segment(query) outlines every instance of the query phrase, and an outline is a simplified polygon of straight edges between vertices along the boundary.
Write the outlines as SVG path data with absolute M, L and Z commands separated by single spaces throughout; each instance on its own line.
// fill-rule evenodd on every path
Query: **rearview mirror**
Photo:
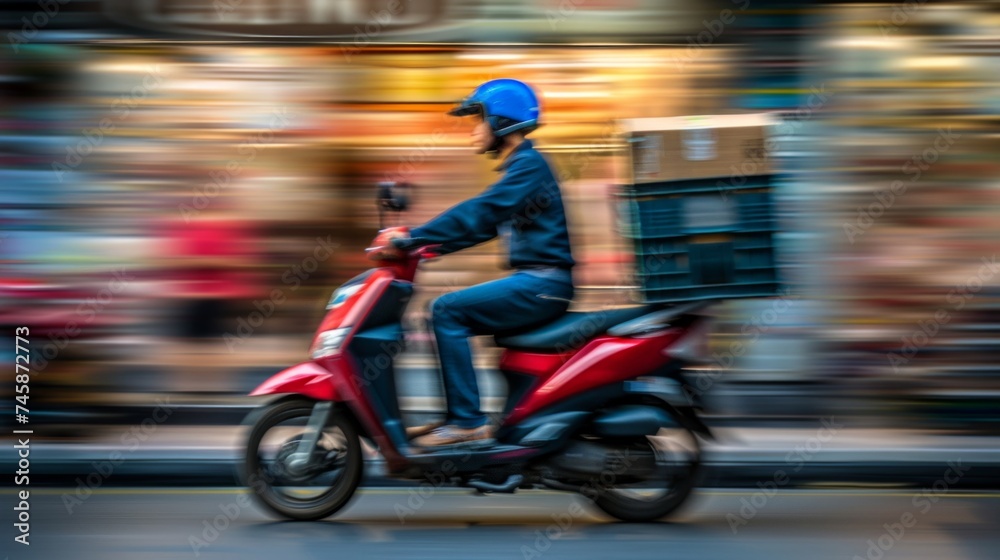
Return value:
M 401 212 L 406 210 L 409 204 L 409 192 L 411 187 L 408 183 L 390 182 L 379 182 L 378 187 L 377 205 L 380 209 Z

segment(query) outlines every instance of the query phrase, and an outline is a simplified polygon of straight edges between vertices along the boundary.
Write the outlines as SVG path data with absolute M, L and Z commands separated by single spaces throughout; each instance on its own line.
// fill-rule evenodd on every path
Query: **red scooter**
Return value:
M 424 247 L 358 275 L 333 292 L 311 348 L 311 360 L 277 373 L 254 390 L 251 395 L 281 395 L 251 413 L 246 422 L 251 426 L 240 476 L 262 505 L 283 516 L 307 521 L 326 517 L 346 506 L 362 480 L 364 438 L 383 455 L 390 477 L 469 487 L 481 493 L 513 493 L 518 489 L 547 488 L 583 493 L 605 512 L 624 521 L 648 521 L 666 516 L 683 502 L 696 484 L 700 463 L 699 437 L 713 437 L 699 417 L 697 393 L 683 373 L 685 366 L 704 360 L 709 318 L 701 314 L 708 301 L 674 306 L 650 305 L 585 312 L 568 312 L 555 321 L 524 332 L 495 336 L 496 344 L 505 349 L 498 367 L 508 384 L 508 396 L 494 440 L 425 450 L 412 445 L 398 405 L 393 361 L 403 348 L 402 314 L 411 295 L 419 262 L 433 256 L 433 249 Z

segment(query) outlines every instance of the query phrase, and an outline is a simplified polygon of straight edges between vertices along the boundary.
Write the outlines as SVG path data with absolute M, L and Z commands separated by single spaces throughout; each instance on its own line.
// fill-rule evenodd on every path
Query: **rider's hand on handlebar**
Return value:
M 405 255 L 405 251 L 397 247 L 392 241 L 396 239 L 409 239 L 409 230 L 405 227 L 392 227 L 380 231 L 372 243 L 371 247 L 368 251 L 368 258 L 373 261 L 392 260 L 402 259 Z

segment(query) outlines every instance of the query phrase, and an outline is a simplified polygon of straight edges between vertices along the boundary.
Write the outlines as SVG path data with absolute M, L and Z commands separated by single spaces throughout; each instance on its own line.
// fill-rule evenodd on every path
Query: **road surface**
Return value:
M 671 522 L 639 524 L 616 523 L 601 514 L 580 497 L 550 491 L 524 491 L 512 496 L 474 496 L 462 489 L 404 488 L 365 489 L 338 517 L 318 522 L 286 522 L 273 519 L 249 500 L 241 490 L 229 488 L 105 488 L 77 497 L 72 489 L 35 488 L 30 495 L 30 547 L 14 542 L 13 516 L 17 498 L 12 488 L 2 488 L 5 553 L 9 559 L 156 560 L 196 558 L 214 560 L 272 558 L 277 560 L 324 559 L 370 560 L 385 558 L 413 560 L 470 559 L 512 560 L 539 559 L 800 559 L 995 559 L 1000 549 L 1000 493 L 964 491 L 939 487 L 938 494 L 921 490 L 761 489 L 700 491 Z

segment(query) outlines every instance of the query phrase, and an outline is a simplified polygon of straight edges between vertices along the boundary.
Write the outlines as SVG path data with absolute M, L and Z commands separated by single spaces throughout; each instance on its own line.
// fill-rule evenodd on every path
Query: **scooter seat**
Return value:
M 588 341 L 604 333 L 614 326 L 652 312 L 660 308 L 654 305 L 646 305 L 587 312 L 569 312 L 554 321 L 533 329 L 527 332 L 498 334 L 494 337 L 497 345 L 506 348 L 541 351 L 566 351 L 579 348 Z

